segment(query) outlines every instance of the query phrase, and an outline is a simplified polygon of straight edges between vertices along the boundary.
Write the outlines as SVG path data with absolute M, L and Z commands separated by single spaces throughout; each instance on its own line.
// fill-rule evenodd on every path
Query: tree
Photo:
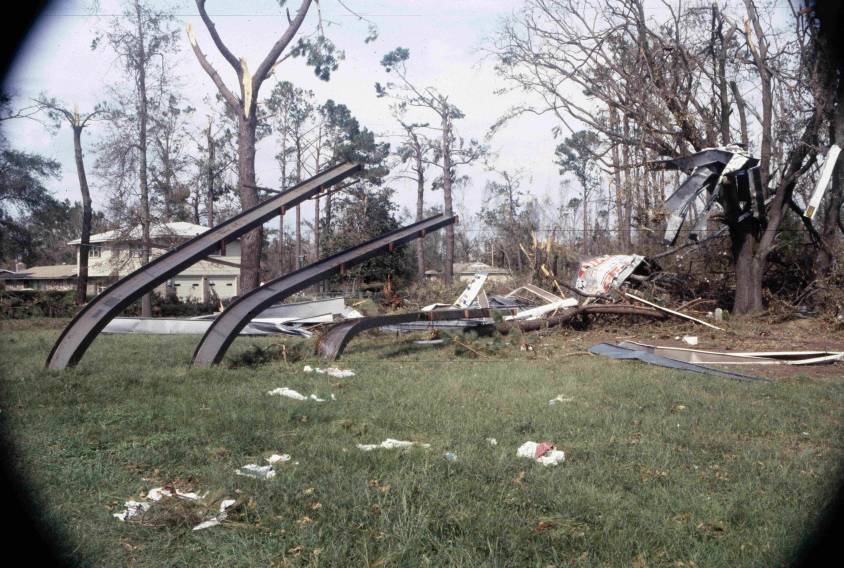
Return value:
M 49 178 L 58 178 L 60 171 L 60 164 L 53 160 L 34 154 L 19 151 L 6 147 L 5 139 L 0 150 L 0 261 L 13 264 L 18 257 L 25 262 L 31 262 L 37 256 L 37 242 L 33 234 L 33 228 L 29 222 L 33 216 L 44 214 L 60 206 L 44 185 Z
M 555 151 L 555 161 L 558 165 L 560 174 L 571 173 L 577 180 L 581 187 L 582 193 L 579 201 L 582 206 L 583 238 L 584 252 L 588 254 L 589 228 L 589 202 L 595 200 L 595 195 L 600 189 L 601 180 L 599 167 L 596 163 L 597 149 L 600 137 L 593 131 L 584 130 L 575 132 L 562 143 L 558 145 Z
M 282 56 L 299 31 L 312 4 L 312 0 L 303 0 L 293 18 L 288 12 L 288 27 L 276 41 L 253 74 L 249 70 L 246 60 L 236 56 L 223 41 L 205 8 L 205 0 L 195 0 L 200 16 L 216 47 L 237 74 L 239 97 L 227 86 L 200 48 L 190 24 L 187 29 L 188 38 L 201 67 L 209 76 L 232 112 L 238 117 L 238 160 L 241 204 L 244 210 L 258 205 L 255 170 L 255 154 L 256 132 L 258 125 L 258 111 L 259 92 L 262 85 L 281 63 L 290 57 L 305 56 L 309 65 L 313 66 L 316 74 L 321 80 L 328 80 L 343 56 L 324 35 L 320 25 L 315 37 L 300 38 L 293 48 Z M 262 228 L 256 228 L 241 238 L 241 262 L 240 287 L 241 293 L 246 293 L 258 286 L 260 278 L 260 258 L 263 239 Z
M 413 180 L 416 184 L 417 191 L 416 208 L 416 222 L 424 220 L 424 197 L 427 167 L 431 160 L 430 156 L 432 148 L 431 141 L 427 139 L 422 131 L 430 126 L 426 123 L 407 123 L 398 116 L 396 117 L 404 132 L 404 139 L 396 150 L 396 155 L 402 163 L 408 165 L 411 175 L 401 176 Z M 425 244 L 424 239 L 417 239 L 415 244 L 416 250 L 417 278 L 422 282 L 425 277 Z
M 152 244 L 150 234 L 152 220 L 149 175 L 149 157 L 150 100 L 154 95 L 150 82 L 151 76 L 162 59 L 166 59 L 176 47 L 176 31 L 172 29 L 172 16 L 169 12 L 158 10 L 139 0 L 133 0 L 124 7 L 122 18 L 115 19 L 113 24 L 93 41 L 92 48 L 96 49 L 103 38 L 120 59 L 125 73 L 132 80 L 132 91 L 127 93 L 112 91 L 115 100 L 110 113 L 112 130 L 110 138 L 100 145 L 100 170 L 119 182 L 119 199 L 125 196 L 126 185 L 131 177 L 136 176 L 139 190 L 139 217 L 142 230 L 141 263 L 149 263 Z M 148 317 L 152 314 L 150 293 L 142 296 L 141 307 L 142 316 Z M 126 131 L 134 132 L 135 138 L 127 140 Z M 159 71 L 166 68 L 162 62 Z
M 272 118 L 274 130 L 280 138 L 281 148 L 276 157 L 280 167 L 282 190 L 303 180 L 303 175 L 306 171 L 306 153 L 312 143 L 309 136 L 312 132 L 315 106 L 313 100 L 314 96 L 313 92 L 302 89 L 287 81 L 280 81 L 275 86 L 266 104 L 269 114 Z M 301 209 L 298 203 L 295 210 L 295 236 L 296 258 L 295 265 L 297 269 L 301 268 L 304 260 L 301 229 Z M 279 221 L 280 238 L 283 233 L 283 214 Z M 292 168 L 288 168 L 292 159 Z
M 795 23 L 790 29 L 764 29 L 754 0 L 745 0 L 743 9 L 697 4 L 665 3 L 664 16 L 645 14 L 644 0 L 621 0 L 610 5 L 598 0 L 527 0 L 524 9 L 504 22 L 490 50 L 497 59 L 497 69 L 513 88 L 537 95 L 538 105 L 520 104 L 500 119 L 496 127 L 523 113 L 550 113 L 572 133 L 585 127 L 596 132 L 606 146 L 620 145 L 637 157 L 638 164 L 663 156 L 674 157 L 741 138 L 759 151 L 761 176 L 768 204 L 761 218 L 742 216 L 735 207 L 721 216 L 729 229 L 736 284 L 734 312 L 746 313 L 762 309 L 762 276 L 786 212 L 797 209 L 793 201 L 794 188 L 815 160 L 821 129 L 830 106 L 830 54 L 818 50 L 810 22 L 794 9 Z M 640 203 L 648 201 L 647 184 L 639 185 Z M 758 102 L 747 103 L 744 98 L 758 89 Z M 649 214 L 639 222 L 650 223 L 655 215 Z M 748 112 L 756 124 L 748 124 Z M 746 20 L 742 27 L 735 20 Z
M 505 170 L 498 172 L 500 180 L 489 180 L 485 187 L 484 204 L 478 216 L 492 232 L 491 239 L 494 251 L 503 255 L 504 262 L 511 271 L 514 267 L 519 274 L 523 272 L 523 255 L 520 245 L 531 242 L 531 236 L 537 227 L 523 201 L 525 195 L 519 188 L 521 184 L 521 172 L 512 173 Z
M 88 265 L 92 219 L 92 203 L 84 164 L 81 138 L 83 131 L 89 124 L 93 120 L 105 110 L 103 105 L 97 105 L 92 112 L 82 114 L 75 105 L 72 111 L 64 104 L 54 98 L 50 98 L 42 94 L 36 101 L 36 105 L 44 110 L 54 121 L 65 120 L 71 128 L 73 137 L 75 162 L 82 201 L 81 231 L 76 293 L 76 305 L 85 305 L 87 295 Z
M 439 120 L 439 144 L 434 147 L 434 156 L 430 163 L 437 165 L 441 171 L 439 179 L 435 181 L 434 186 L 443 190 L 445 215 L 453 216 L 453 191 L 455 187 L 457 168 L 475 162 L 485 152 L 485 148 L 473 140 L 467 143 L 454 132 L 454 121 L 465 117 L 462 111 L 448 101 L 448 97 L 431 87 L 419 88 L 408 79 L 406 64 L 410 56 L 409 49 L 398 47 L 382 57 L 381 64 L 387 73 L 394 72 L 398 79 L 398 83 L 374 84 L 378 97 L 391 96 L 397 103 L 396 107 L 401 113 L 409 107 L 421 108 L 434 113 Z M 453 224 L 446 227 L 446 249 L 443 273 L 444 281 L 450 284 L 452 280 L 455 248 L 455 234 Z

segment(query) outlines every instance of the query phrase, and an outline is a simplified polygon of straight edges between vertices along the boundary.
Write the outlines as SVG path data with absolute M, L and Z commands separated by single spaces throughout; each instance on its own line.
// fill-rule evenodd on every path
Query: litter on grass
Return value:
M 226 510 L 235 504 L 237 500 L 231 499 L 226 499 L 221 502 L 219 508 L 219 513 L 215 516 L 193 527 L 192 530 L 195 531 L 213 527 L 218 525 L 227 518 Z
M 489 437 L 491 438 L 486 438 L 486 441 L 492 446 L 497 446 L 498 444 L 497 439 L 493 438 Z
M 265 459 L 270 465 L 281 462 L 282 463 L 288 462 L 291 460 L 291 456 L 288 454 L 277 455 L 279 454 L 273 454 L 273 455 Z
M 164 497 L 173 497 L 183 499 L 189 501 L 197 501 L 202 498 L 196 493 L 192 492 L 181 492 L 177 490 L 172 490 L 166 487 L 156 487 L 151 489 L 147 492 L 146 501 L 139 501 L 129 500 L 124 503 L 125 510 L 112 515 L 117 519 L 124 522 L 137 516 L 145 512 L 151 507 L 152 503 L 160 500 Z
M 561 394 L 556 397 L 556 398 L 549 400 L 549 406 L 552 406 L 561 403 L 571 402 L 575 399 L 571 397 L 565 397 Z
M 457 460 L 457 456 L 455 453 L 451 452 L 445 452 L 444 457 L 447 461 L 452 462 L 456 462 Z
M 141 502 L 130 500 L 124 503 L 125 510 L 118 513 L 113 514 L 114 517 L 121 521 L 126 521 L 133 518 L 149 509 L 152 503 L 146 502 Z
M 248 464 L 235 471 L 237 475 L 255 478 L 258 479 L 272 479 L 277 475 L 272 465 L 260 466 L 256 464 Z
M 305 365 L 303 369 L 304 372 L 309 373 L 315 372 L 321 374 L 326 374 L 335 378 L 345 378 L 355 376 L 355 373 L 351 370 L 345 370 L 334 367 L 324 368 L 326 369 L 318 368 L 314 368 L 309 365 Z
M 380 444 L 356 444 L 357 448 L 363 451 L 370 451 L 381 448 L 384 449 L 406 449 L 415 446 L 426 448 L 431 448 L 430 444 L 408 441 L 404 441 L 393 439 L 387 439 Z
M 325 402 L 327 399 L 322 399 L 313 394 L 306 396 L 293 389 L 285 387 L 281 387 L 268 392 L 267 394 L 274 396 L 282 396 L 301 401 L 312 400 L 316 402 Z M 332 400 L 336 400 L 334 396 L 332 394 Z
M 556 465 L 565 460 L 565 454 L 562 450 L 557 450 L 553 444 L 546 442 L 539 443 L 531 441 L 527 441 L 517 449 L 517 456 L 531 459 L 545 466 Z

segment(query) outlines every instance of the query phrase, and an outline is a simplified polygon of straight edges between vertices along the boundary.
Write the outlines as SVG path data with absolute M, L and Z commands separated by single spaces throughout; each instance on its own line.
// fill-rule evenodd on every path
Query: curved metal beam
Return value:
M 439 321 L 454 320 L 490 317 L 493 310 L 489 308 L 476 308 L 472 309 L 448 309 L 385 315 L 372 316 L 341 322 L 330 327 L 319 340 L 317 347 L 317 354 L 324 359 L 331 361 L 338 359 L 347 345 L 356 335 L 368 330 L 386 326 L 412 322 Z M 500 312 L 517 311 L 504 309 Z
M 74 366 L 81 358 L 91 343 L 108 322 L 134 301 L 152 290 L 158 285 L 217 250 L 221 242 L 234 239 L 278 215 L 280 211 L 300 203 L 327 188 L 360 171 L 363 166 L 355 163 L 346 163 L 335 166 L 248 210 L 195 237 L 175 249 L 164 254 L 118 281 L 96 297 L 81 310 L 64 330 L 49 354 L 46 365 L 49 369 L 63 369 L 68 366 Z
M 192 362 L 194 366 L 206 367 L 221 362 L 228 348 L 243 327 L 255 316 L 270 305 L 329 276 L 384 252 L 392 251 L 395 247 L 424 236 L 428 232 L 436 230 L 456 222 L 457 216 L 449 217 L 441 214 L 399 229 L 389 232 L 374 239 L 331 256 L 274 280 L 242 296 L 229 305 L 215 320 L 204 336 L 194 354 Z

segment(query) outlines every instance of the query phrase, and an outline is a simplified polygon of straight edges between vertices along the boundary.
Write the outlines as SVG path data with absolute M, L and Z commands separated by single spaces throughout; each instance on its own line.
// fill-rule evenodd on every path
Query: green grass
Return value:
M 499 349 L 483 359 L 456 355 L 454 347 L 415 347 L 392 336 L 354 341 L 339 366 L 356 370 L 357 376 L 340 380 L 301 371 L 311 358 L 292 363 L 192 371 L 185 368 L 197 338 L 99 337 L 78 368 L 61 373 L 44 371 L 43 363 L 58 330 L 19 329 L 0 334 L 0 357 L 4 362 L 0 424 L 15 445 L 15 464 L 28 480 L 42 519 L 64 542 L 64 553 L 79 564 L 191 565 L 462 566 L 632 565 L 769 566 L 787 562 L 819 517 L 841 475 L 844 381 L 797 379 L 771 385 L 749 384 L 580 355 L 554 356 L 565 350 L 555 337 L 534 342 L 534 352 L 523 352 L 497 340 L 472 342 L 474 349 Z M 175 479 L 192 479 L 200 491 L 239 498 L 249 504 L 236 523 L 194 533 L 187 527 L 152 528 L 118 521 L 110 515 L 142 491 Z M 233 470 L 272 453 L 288 453 L 300 464 L 282 467 L 274 480 L 262 481 L 235 476 Z M 525 440 L 552 441 L 568 455 L 565 463 L 551 469 L 514 456 Z M 360 452 L 355 443 L 379 443 L 388 437 L 431 443 L 430 450 Z M 324 396 L 334 393 L 338 400 L 318 405 L 265 395 L 281 385 Z M 551 407 L 547 401 L 561 394 L 575 400 Z M 233 352 L 241 352 L 254 341 L 237 340 Z M 447 450 L 458 454 L 456 463 L 443 459 Z

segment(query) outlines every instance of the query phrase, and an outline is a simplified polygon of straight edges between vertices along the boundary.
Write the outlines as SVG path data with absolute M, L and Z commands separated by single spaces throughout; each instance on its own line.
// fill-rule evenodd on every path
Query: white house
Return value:
M 160 295 L 174 294 L 182 301 L 190 300 L 203 302 L 227 298 L 238 294 L 238 281 L 240 262 L 240 241 L 234 241 L 225 245 L 225 250 L 198 262 L 156 289 Z M 90 236 L 88 294 L 97 294 L 118 279 L 140 268 L 142 260 L 142 230 L 139 225 L 129 230 L 114 230 Z M 207 231 L 207 227 L 186 222 L 173 222 L 154 225 L 150 229 L 152 244 L 150 256 L 154 258 L 198 235 Z M 80 238 L 67 243 L 77 247 L 77 271 L 79 263 Z

